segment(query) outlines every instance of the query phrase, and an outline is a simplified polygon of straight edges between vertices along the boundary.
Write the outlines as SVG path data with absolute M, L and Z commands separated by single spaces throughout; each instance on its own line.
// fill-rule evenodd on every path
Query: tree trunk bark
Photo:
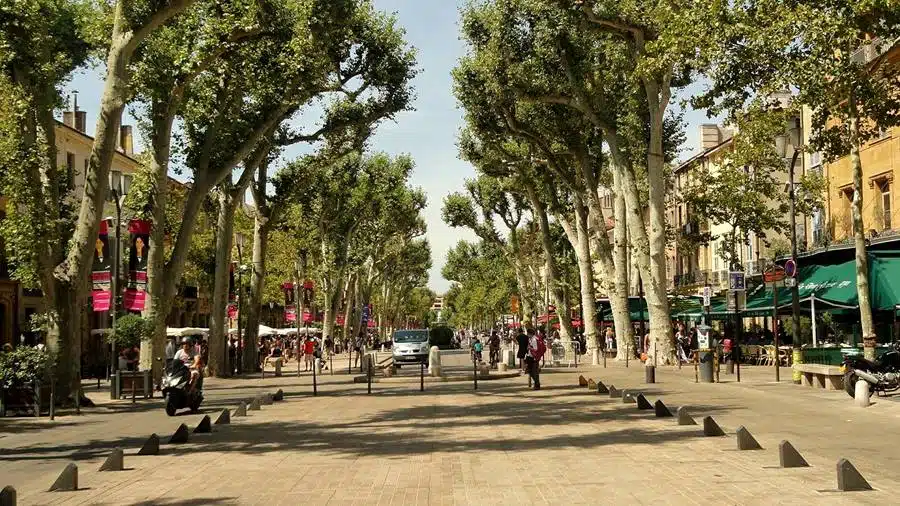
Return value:
M 865 233 L 862 215 L 863 205 L 863 175 L 860 155 L 859 122 L 856 112 L 855 96 L 851 95 L 849 102 L 851 112 L 849 120 L 850 160 L 853 173 L 854 194 L 851 206 L 853 225 L 856 266 L 856 282 L 859 305 L 861 329 L 862 333 L 865 359 L 875 360 L 876 337 L 874 327 L 870 295 L 869 265 L 865 240 Z
M 614 174 L 614 181 L 615 193 L 614 206 L 615 226 L 614 230 L 615 286 L 616 300 L 613 304 L 613 296 L 610 297 L 615 329 L 615 335 L 617 352 L 616 361 L 625 361 L 627 357 L 633 356 L 634 329 L 630 315 L 629 298 L 629 271 L 632 267 L 628 252 L 628 228 L 626 222 L 626 199 L 618 183 L 620 178 Z
M 581 199 L 575 198 L 577 246 L 576 250 L 579 268 L 582 310 L 582 323 L 586 342 L 591 349 L 592 365 L 600 365 L 600 351 L 601 347 L 598 335 L 596 321 L 596 301 L 595 297 L 593 264 L 591 256 L 590 235 L 588 220 L 588 211 Z
M 556 260 L 554 256 L 554 250 L 550 233 L 549 221 L 545 206 L 538 196 L 533 186 L 522 177 L 521 179 L 525 184 L 530 202 L 532 207 L 532 211 L 538 222 L 544 251 L 546 257 L 547 281 L 560 323 L 559 335 L 563 342 L 571 342 L 572 333 L 571 320 L 571 314 L 567 296 L 564 289 L 559 282 L 559 272 Z
M 668 365 L 676 363 L 675 344 L 667 295 L 666 262 L 666 236 L 665 213 L 666 187 L 664 170 L 665 162 L 663 147 L 663 131 L 664 113 L 668 103 L 668 80 L 663 78 L 662 82 L 645 81 L 645 87 L 648 97 L 650 116 L 650 137 L 647 155 L 647 166 L 649 193 L 649 275 L 642 278 L 649 282 L 644 283 L 650 317 L 651 336 L 654 344 L 648 354 L 655 353 L 654 362 Z
M 229 265 L 232 259 L 234 217 L 237 207 L 237 203 L 233 196 L 229 185 L 223 185 L 217 195 L 219 207 L 217 215 L 216 234 L 216 245 L 213 299 L 211 305 L 210 332 L 209 337 L 209 362 L 206 366 L 209 376 L 220 376 L 225 375 L 227 356 L 226 346 L 228 329 L 227 320 L 227 309 L 229 293 Z M 246 356 L 248 338 L 244 340 L 244 355 Z M 239 275 L 240 264 L 235 271 L 235 276 Z M 244 329 L 244 336 L 249 337 L 248 329 Z M 256 343 L 252 339 L 249 343 Z M 237 294 L 239 298 L 243 294 Z
M 248 303 L 243 307 L 247 314 L 245 334 L 252 343 L 257 343 L 260 318 L 266 271 L 266 257 L 269 229 L 269 223 L 265 217 L 255 217 L 250 284 L 250 297 Z

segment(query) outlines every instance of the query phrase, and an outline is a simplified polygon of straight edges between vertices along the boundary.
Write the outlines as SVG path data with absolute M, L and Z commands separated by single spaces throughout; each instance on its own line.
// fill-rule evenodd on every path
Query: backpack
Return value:
M 538 336 L 536 339 L 537 343 L 537 348 L 535 351 L 535 357 L 533 358 L 539 359 L 545 355 L 546 351 L 546 345 L 544 339 Z
M 474 344 L 474 348 L 476 352 L 482 352 L 483 346 L 481 342 L 477 342 Z

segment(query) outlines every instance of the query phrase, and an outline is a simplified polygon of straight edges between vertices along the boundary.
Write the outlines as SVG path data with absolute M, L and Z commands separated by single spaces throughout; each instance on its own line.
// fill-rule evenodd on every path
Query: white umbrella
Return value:
M 270 327 L 264 325 L 260 325 L 259 328 L 258 332 L 258 336 L 263 337 L 261 336 L 278 335 L 278 331 L 277 330 Z
M 278 335 L 282 336 L 286 336 L 293 335 L 297 334 L 297 329 L 293 328 L 284 328 L 280 329 L 277 329 L 277 331 Z

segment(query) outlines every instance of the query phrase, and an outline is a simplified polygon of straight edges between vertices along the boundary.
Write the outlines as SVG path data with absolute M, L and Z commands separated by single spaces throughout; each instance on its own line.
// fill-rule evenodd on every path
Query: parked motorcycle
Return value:
M 855 386 L 857 381 L 861 379 L 870 384 L 870 395 L 876 392 L 885 393 L 900 390 L 900 351 L 897 343 L 893 343 L 889 350 L 885 352 L 874 361 L 868 360 L 860 355 L 845 355 L 840 371 L 844 374 L 844 384 L 845 390 L 851 397 L 855 397 Z
M 193 412 L 197 412 L 203 400 L 202 389 L 203 377 L 198 378 L 195 389 L 190 392 L 190 369 L 178 360 L 173 360 L 166 369 L 161 382 L 162 392 L 166 402 L 165 408 L 167 415 L 174 416 L 179 409 L 188 408 Z

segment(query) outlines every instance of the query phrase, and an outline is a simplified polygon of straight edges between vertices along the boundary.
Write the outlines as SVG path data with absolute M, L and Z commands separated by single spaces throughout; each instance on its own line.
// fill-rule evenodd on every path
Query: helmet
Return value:
M 184 336 L 186 337 L 182 337 L 180 344 L 184 345 L 185 344 L 192 344 L 192 341 L 190 337 Z

